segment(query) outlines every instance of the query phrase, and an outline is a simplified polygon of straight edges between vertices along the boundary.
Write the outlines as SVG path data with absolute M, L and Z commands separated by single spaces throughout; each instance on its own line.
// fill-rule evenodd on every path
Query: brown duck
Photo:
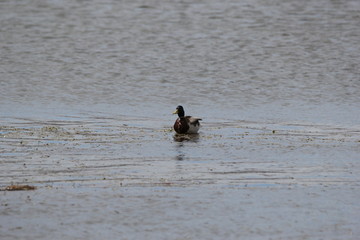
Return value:
M 183 107 L 179 105 L 176 109 L 176 111 L 172 114 L 178 114 L 178 117 L 174 124 L 174 129 L 177 133 L 181 134 L 192 133 L 197 133 L 200 127 L 200 122 L 198 121 L 202 120 L 201 118 L 197 118 L 190 116 L 185 116 L 184 108 Z

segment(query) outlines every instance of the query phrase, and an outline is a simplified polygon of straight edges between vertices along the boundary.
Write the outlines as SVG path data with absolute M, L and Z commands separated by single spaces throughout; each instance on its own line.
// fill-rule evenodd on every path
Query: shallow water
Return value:
M 38 187 L 35 191 L 1 192 L 0 221 L 0 239 L 22 239 L 26 237 L 41 239 L 97 239 L 101 237 L 131 239 L 354 239 L 360 234 L 359 202 L 360 114 L 359 17 L 360 3 L 356 1 L 274 1 L 227 1 L 220 3 L 213 1 L 130 1 L 54 1 L 1 1 L 0 6 L 0 113 L 0 185 L 2 189 L 11 184 L 28 184 Z M 186 113 L 203 118 L 202 128 L 199 135 L 178 136 L 171 130 L 175 117 L 171 113 L 178 104 L 183 104 Z

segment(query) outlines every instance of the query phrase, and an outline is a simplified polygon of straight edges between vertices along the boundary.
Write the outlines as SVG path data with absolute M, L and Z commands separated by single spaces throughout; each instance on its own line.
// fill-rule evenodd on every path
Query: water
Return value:
M 1 1 L 0 6 L 0 163 L 0 184 L 2 188 L 12 184 L 29 184 L 39 187 L 34 191 L 1 193 L 0 233 L 1 239 L 21 239 L 26 236 L 39 239 L 60 238 L 96 239 L 100 237 L 130 239 L 240 239 L 355 239 L 359 234 L 359 199 L 360 83 L 359 56 L 360 22 L 358 1 L 222 1 L 60 1 Z M 182 104 L 187 114 L 203 118 L 203 127 L 197 136 L 176 137 L 171 129 L 176 116 L 170 115 L 178 104 Z

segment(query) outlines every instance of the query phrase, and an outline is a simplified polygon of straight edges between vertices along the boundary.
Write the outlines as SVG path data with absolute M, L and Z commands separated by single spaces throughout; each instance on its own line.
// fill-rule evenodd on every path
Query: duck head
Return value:
M 184 117 L 185 115 L 185 113 L 183 108 L 180 104 L 176 109 L 174 113 L 173 111 L 173 114 L 178 114 L 179 117 Z

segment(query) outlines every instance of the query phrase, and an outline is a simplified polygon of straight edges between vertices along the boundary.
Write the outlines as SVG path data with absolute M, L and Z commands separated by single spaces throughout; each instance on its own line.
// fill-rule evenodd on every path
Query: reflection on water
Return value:
M 175 134 L 173 137 L 173 139 L 177 142 L 189 141 L 192 142 L 198 142 L 199 140 L 200 134 Z
M 186 151 L 186 147 L 184 143 L 186 142 L 190 142 L 195 143 L 199 142 L 200 135 L 199 133 L 195 134 L 180 134 L 176 133 L 173 137 L 174 141 L 177 143 L 176 146 L 177 155 L 176 156 L 176 160 L 182 161 L 183 160 L 187 157 L 185 153 Z
M 186 154 L 184 152 L 183 145 L 184 144 L 180 143 L 176 145 L 177 154 L 175 158 L 176 160 L 181 161 L 185 159 L 186 158 Z

